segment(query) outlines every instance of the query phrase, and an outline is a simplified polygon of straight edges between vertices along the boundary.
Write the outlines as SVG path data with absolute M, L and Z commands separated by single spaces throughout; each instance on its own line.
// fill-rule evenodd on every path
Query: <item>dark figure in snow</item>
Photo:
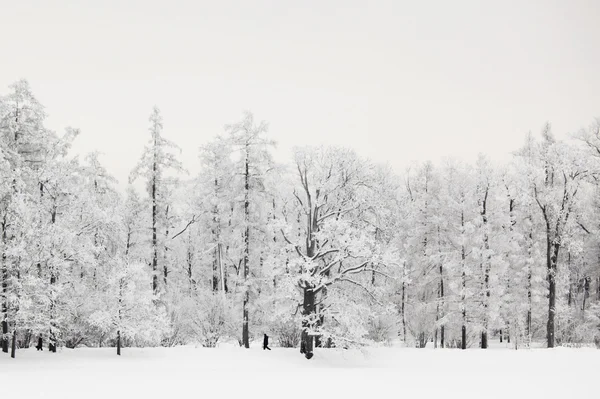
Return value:
M 41 334 L 38 339 L 38 342 L 36 347 L 37 351 L 43 351 L 43 342 Z
M 272 349 L 268 347 L 268 339 L 269 339 L 268 335 L 264 334 L 263 345 L 263 350 L 270 350 Z

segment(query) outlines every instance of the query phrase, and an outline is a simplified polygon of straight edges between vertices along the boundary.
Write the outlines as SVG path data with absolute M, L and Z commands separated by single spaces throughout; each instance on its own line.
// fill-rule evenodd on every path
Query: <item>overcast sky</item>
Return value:
M 579 129 L 600 115 L 600 2 L 595 0 L 549 1 L 255 1 L 54 1 L 0 0 L 0 92 L 19 77 L 28 79 L 38 99 L 46 106 L 49 127 L 61 132 L 67 125 L 82 129 L 75 151 L 83 153 L 96 149 L 104 153 L 103 160 L 112 173 L 123 182 L 138 159 L 148 138 L 148 117 L 155 103 L 163 112 L 165 135 L 182 146 L 185 166 L 193 172 L 198 171 L 197 148 L 224 129 L 222 125 L 239 121 L 245 109 L 270 122 L 270 134 L 279 142 L 278 159 L 286 159 L 293 144 L 338 144 L 353 147 L 362 155 L 388 162 L 400 171 L 412 160 L 438 159 L 445 155 L 474 159 L 482 151 L 499 160 L 522 143 L 525 131 L 538 132 L 546 119 L 551 122 L 557 137 Z

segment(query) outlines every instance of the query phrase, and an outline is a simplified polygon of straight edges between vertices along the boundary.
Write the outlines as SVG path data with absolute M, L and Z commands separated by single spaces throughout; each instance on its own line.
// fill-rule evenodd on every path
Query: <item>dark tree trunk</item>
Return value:
M 444 266 L 440 265 L 440 272 L 441 276 L 440 285 L 440 303 L 438 306 L 439 310 L 438 314 L 441 316 L 438 318 L 436 315 L 436 319 L 442 318 L 444 317 L 444 288 L 443 271 L 443 267 Z M 445 330 L 444 325 L 440 325 L 440 347 L 444 349 L 444 344 L 445 336 L 444 338 Z M 436 328 L 435 337 L 435 341 L 437 346 L 437 330 Z
M 2 322 L 2 339 L 1 337 L 2 345 L 2 352 L 7 353 L 8 353 L 9 342 L 7 336 L 8 338 L 8 322 L 6 318 L 6 313 L 3 308 L 4 317 L 3 315 L 4 319 Z M 4 303 L 3 306 L 4 308 Z
M 489 239 L 487 231 L 487 225 L 488 221 L 487 212 L 487 206 L 488 188 L 486 188 L 483 200 L 481 201 L 482 207 L 481 213 L 484 232 L 483 240 L 484 248 L 486 252 L 486 256 L 483 268 L 484 270 L 484 282 L 483 286 L 484 292 L 484 302 L 483 329 L 481 336 L 481 349 L 488 349 L 488 317 L 489 319 L 488 311 L 490 295 L 489 278 L 490 277 L 491 261 L 489 251 L 490 250 L 489 243 Z
M 50 305 L 50 320 L 49 343 L 49 352 L 56 353 L 57 340 L 56 333 L 57 328 L 54 315 L 55 309 L 55 304 L 53 300 Z M 50 279 L 50 286 L 56 284 L 56 276 L 55 272 L 52 268 L 50 271 L 51 274 Z
M 582 311 L 585 312 L 586 307 L 586 303 L 589 296 L 590 283 L 590 279 L 589 277 L 585 277 L 584 280 L 584 293 L 582 303 Z
M 560 244 L 556 242 L 552 242 L 548 236 L 547 245 L 547 258 L 548 274 L 549 292 L 547 332 L 547 344 L 549 349 L 555 347 L 555 324 L 556 302 L 556 280 L 557 262 L 560 246 Z
M 220 225 L 219 210 L 216 204 L 213 209 L 213 227 L 212 231 L 213 239 L 216 244 L 214 252 L 213 267 L 212 286 L 213 292 L 218 291 L 219 287 L 219 281 L 223 282 L 222 281 L 221 270 L 221 265 L 220 252 L 221 248 L 220 239 Z M 218 195 L 218 180 L 216 177 L 214 180 L 214 192 L 216 198 Z
M 402 285 L 402 299 L 401 306 L 402 326 L 402 337 L 404 342 L 406 343 L 406 325 L 405 310 L 406 294 L 405 289 L 406 291 L 406 284 L 403 280 Z
M 216 246 L 214 252 L 214 257 L 212 267 L 212 290 L 213 292 L 217 292 L 219 287 L 218 268 L 218 246 Z
M 466 334 L 467 315 L 466 312 L 466 274 L 464 262 L 465 262 L 465 249 L 463 245 L 462 250 L 462 259 L 463 263 L 462 280 L 462 325 L 461 332 L 462 330 L 462 336 L 461 349 L 467 349 Z
M 529 344 L 531 340 L 532 330 L 532 267 L 528 262 L 527 293 L 527 297 L 528 303 L 526 319 L 526 332 L 528 344 Z M 528 251 L 528 258 L 531 259 L 533 250 L 533 234 L 531 230 L 528 235 L 529 240 Z
M 169 233 L 169 226 L 168 217 L 169 211 L 169 207 L 167 204 L 165 212 L 165 221 L 166 225 L 165 232 L 165 243 L 164 247 L 163 266 L 163 279 L 165 290 L 169 282 L 168 281 L 169 268 L 168 263 L 168 247 L 166 244 L 166 240 L 168 239 Z
M 16 354 L 16 328 L 13 332 L 12 342 L 11 353 L 11 358 L 15 358 Z
M 426 332 L 420 332 L 419 335 L 419 344 L 418 342 L 419 348 L 426 348 L 427 340 L 425 333 Z
M 158 294 L 158 254 L 157 231 L 157 186 L 156 177 L 157 169 L 156 150 L 157 143 L 155 138 L 154 147 L 155 145 L 155 157 L 153 164 L 153 173 L 151 190 L 152 204 L 152 246 L 153 250 L 152 257 L 152 286 L 154 294 Z
M 121 336 L 120 331 L 117 331 L 117 355 L 120 356 L 121 354 Z
M 303 314 L 304 318 L 302 322 L 303 331 L 302 332 L 301 353 L 305 354 L 306 359 L 310 359 L 313 355 L 313 335 L 308 332 L 313 326 L 313 321 L 312 319 L 315 312 L 315 294 L 313 288 L 305 285 L 303 299 Z
M 8 269 L 6 265 L 6 255 L 4 252 L 1 259 L 2 263 L 1 275 L 2 277 L 2 290 L 3 298 L 1 306 L 2 308 L 2 336 L 0 337 L 2 349 L 2 352 L 8 353 L 9 342 L 8 339 L 8 302 L 7 298 L 8 294 Z M 6 213 L 3 218 L 2 227 L 2 241 L 5 245 L 7 241 L 6 226 Z
M 462 293 L 461 298 L 462 302 L 462 323 L 461 334 L 462 332 L 461 349 L 467 349 L 467 341 L 466 326 L 467 322 L 466 311 L 466 257 L 465 247 L 463 244 L 461 247 L 461 254 L 462 276 Z M 464 212 L 461 212 L 461 235 L 465 236 L 464 235 L 465 226 L 464 221 Z
M 569 273 L 569 280 L 568 301 L 568 307 L 571 307 L 573 300 L 573 282 L 571 266 L 571 253 L 569 250 L 567 253 L 567 265 Z
M 483 349 L 487 349 L 488 347 L 488 338 L 486 330 L 481 333 L 481 348 Z
M 250 235 L 250 229 L 249 225 L 250 221 L 250 202 L 249 193 L 250 187 L 249 164 L 249 145 L 246 143 L 245 152 L 245 159 L 244 190 L 245 194 L 244 203 L 244 218 L 245 224 L 244 245 L 243 274 L 245 285 L 245 290 L 243 302 L 243 321 L 242 340 L 245 348 L 249 348 L 249 314 L 248 310 L 249 294 L 249 288 L 247 284 L 247 281 L 249 277 L 249 257 Z
M 444 294 L 445 296 L 444 289 L 444 274 L 443 261 L 440 260 L 439 270 L 440 276 L 439 296 L 440 302 L 440 308 L 441 312 L 440 317 L 443 318 L 444 316 L 444 306 L 445 302 Z M 445 341 L 445 329 L 443 323 L 440 327 L 440 347 L 444 349 Z M 438 225 L 438 251 L 441 256 L 441 237 L 440 228 Z

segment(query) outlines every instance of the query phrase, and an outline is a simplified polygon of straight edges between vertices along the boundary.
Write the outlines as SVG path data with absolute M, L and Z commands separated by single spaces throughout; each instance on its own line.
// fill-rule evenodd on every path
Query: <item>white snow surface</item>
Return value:
M 105 399 L 124 398 L 262 398 L 400 398 L 543 398 L 594 397 L 594 385 L 600 374 L 600 350 L 590 348 L 580 349 L 519 349 L 497 348 L 488 350 L 470 349 L 463 351 L 455 349 L 372 348 L 360 349 L 317 349 L 313 359 L 307 360 L 295 349 L 274 348 L 265 352 L 258 346 L 249 349 L 227 346 L 214 349 L 187 346 L 172 348 L 124 348 L 119 358 L 114 348 L 61 349 L 58 353 L 38 352 L 34 349 L 19 350 L 15 360 L 0 352 L 0 370 L 1 398 L 101 398 Z

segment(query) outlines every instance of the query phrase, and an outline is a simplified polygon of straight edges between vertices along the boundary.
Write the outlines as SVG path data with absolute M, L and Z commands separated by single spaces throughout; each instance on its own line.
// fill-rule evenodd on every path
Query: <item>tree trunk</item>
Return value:
M 8 328 L 7 309 L 5 303 L 6 302 L 3 302 L 2 307 L 3 316 L 2 325 L 2 336 L 1 340 L 2 346 L 2 352 L 7 353 L 8 353 L 8 348 L 9 344 L 8 337 Z
M 244 245 L 243 270 L 244 286 L 245 294 L 244 292 L 243 307 L 243 323 L 242 340 L 245 348 L 249 348 L 249 316 L 248 312 L 249 292 L 248 282 L 249 272 L 249 255 L 250 237 L 249 214 L 250 210 L 249 187 L 250 180 L 249 171 L 249 145 L 246 143 L 245 154 L 245 172 L 244 176 L 245 182 L 244 190 L 245 194 L 244 203 L 244 220 L 245 224 Z
M 465 259 L 465 249 L 462 245 L 462 260 L 463 264 L 462 277 L 462 298 L 461 296 L 462 304 L 462 329 L 461 327 L 462 335 L 462 341 L 461 348 L 465 350 L 467 346 L 466 339 L 466 326 L 467 322 L 466 307 L 466 278 L 465 263 L 464 265 Z
M 445 316 L 444 311 L 444 306 L 445 302 L 444 295 L 444 276 L 443 261 L 440 260 L 439 270 L 440 276 L 439 296 L 440 306 L 441 311 L 440 316 L 442 318 Z M 440 327 L 440 347 L 444 349 L 445 341 L 445 329 L 443 323 Z M 438 225 L 438 252 L 441 257 L 441 239 L 440 228 Z
M 582 314 L 584 314 L 585 313 L 586 305 L 587 300 L 589 296 L 590 283 L 590 279 L 589 277 L 585 277 L 584 280 L 584 293 L 582 303 Z
M 402 327 L 402 337 L 405 344 L 406 342 L 406 321 L 405 312 L 406 292 L 406 284 L 404 280 L 402 282 L 402 289 L 401 287 L 402 293 L 401 307 Z
M 1 306 L 2 308 L 2 337 L 0 337 L 2 349 L 2 352 L 8 353 L 8 348 L 9 344 L 8 339 L 8 298 L 7 300 L 8 292 L 8 269 L 6 263 L 6 255 L 3 251 L 1 260 L 2 262 L 1 272 L 2 280 L 2 297 L 3 297 Z M 2 242 L 3 246 L 6 245 L 7 240 L 6 229 L 6 213 L 3 218 L 2 229 Z
M 168 247 L 166 243 L 169 235 L 169 226 L 168 217 L 169 211 L 169 207 L 167 204 L 165 212 L 165 222 L 166 226 L 165 231 L 165 243 L 164 247 L 163 266 L 163 277 L 164 287 L 166 290 L 168 283 L 168 276 L 169 272 L 168 259 Z
M 187 259 L 187 274 L 190 291 L 190 295 L 192 295 L 194 289 L 193 272 L 193 254 L 192 249 L 188 244 Z
M 50 320 L 49 343 L 49 352 L 56 353 L 57 340 L 56 333 L 57 328 L 55 320 L 55 306 L 54 299 L 52 299 L 50 305 Z M 55 284 L 57 279 L 55 271 L 52 266 L 50 269 L 50 288 Z
M 213 292 L 217 292 L 219 288 L 219 264 L 218 266 L 219 258 L 219 246 L 217 245 L 214 250 L 214 256 L 212 264 L 212 290 Z
M 548 307 L 547 338 L 547 345 L 549 349 L 555 347 L 555 324 L 556 302 L 556 280 L 557 262 L 560 246 L 560 244 L 555 241 L 551 241 L 548 234 L 547 241 L 547 259 L 549 291 L 548 300 L 549 298 Z
M 217 246 L 218 266 L 219 270 L 220 282 L 220 286 L 223 297 L 224 298 L 225 298 L 226 288 L 226 283 L 224 270 L 222 262 L 222 245 L 219 243 Z
M 526 320 L 526 328 L 527 344 L 529 345 L 531 341 L 532 329 L 532 269 L 530 261 L 532 260 L 533 246 L 533 233 L 530 229 L 528 236 L 529 240 L 528 249 L 528 259 L 527 268 L 528 272 L 527 283 L 527 296 L 528 304 Z
M 484 232 L 483 240 L 484 248 L 486 252 L 485 259 L 483 267 L 484 271 L 484 282 L 483 286 L 484 290 L 484 300 L 483 329 L 481 336 L 481 349 L 488 349 L 488 328 L 489 318 L 488 311 L 490 296 L 490 290 L 489 283 L 491 264 L 491 259 L 488 234 L 487 229 L 488 218 L 487 217 L 487 205 L 488 189 L 486 189 L 483 201 L 482 202 L 482 208 L 481 213 Z
M 12 342 L 11 353 L 11 358 L 15 358 L 16 354 L 16 328 L 13 332 Z
M 157 231 L 157 199 L 156 184 L 157 162 L 155 158 L 153 165 L 153 173 L 151 193 L 152 199 L 152 246 L 153 250 L 152 259 L 152 287 L 154 295 L 158 294 L 158 254 Z M 155 147 L 157 145 L 155 140 Z
M 313 354 L 313 336 L 310 332 L 313 326 L 313 316 L 315 312 L 315 295 L 313 287 L 305 285 L 303 299 L 303 318 L 302 325 L 303 329 L 302 334 L 301 353 L 304 353 L 305 357 L 308 359 L 312 358 Z
M 462 278 L 462 293 L 461 297 L 462 313 L 462 326 L 461 330 L 462 334 L 462 338 L 461 347 L 463 350 L 467 348 L 467 345 L 466 338 L 467 340 L 466 329 L 467 320 L 466 315 L 466 257 L 465 246 L 461 244 L 461 256 Z M 464 212 L 461 212 L 461 236 L 464 237 L 465 230 L 464 217 Z
M 121 336 L 120 331 L 117 331 L 117 355 L 120 356 L 121 354 Z
M 573 300 L 573 283 L 571 263 L 571 253 L 569 250 L 567 253 L 567 264 L 569 275 L 569 280 L 568 301 L 568 307 L 571 307 Z M 577 279 L 577 274 L 576 277 Z

